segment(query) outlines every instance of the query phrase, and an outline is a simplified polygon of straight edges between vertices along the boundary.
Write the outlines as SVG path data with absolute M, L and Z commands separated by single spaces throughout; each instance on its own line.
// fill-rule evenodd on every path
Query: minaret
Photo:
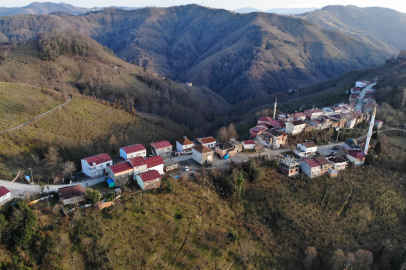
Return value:
M 369 130 L 367 135 L 367 139 L 365 145 L 364 152 L 366 156 L 367 154 L 369 145 L 371 136 L 372 136 L 372 133 L 375 119 L 376 111 L 376 107 L 375 105 L 374 111 L 372 115 L 369 127 Z
M 274 104 L 274 105 L 273 119 L 275 119 L 276 114 L 277 100 L 277 96 Z

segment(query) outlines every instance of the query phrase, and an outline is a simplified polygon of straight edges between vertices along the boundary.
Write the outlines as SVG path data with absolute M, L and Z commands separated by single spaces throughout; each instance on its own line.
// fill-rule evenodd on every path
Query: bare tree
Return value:
M 76 171 L 76 167 L 75 163 L 71 161 L 66 161 L 68 162 L 63 163 L 62 168 L 63 166 L 63 172 L 65 176 L 67 174 L 70 175 L 70 179 L 72 180 L 72 174 Z
M 362 232 L 365 227 L 366 223 L 372 218 L 372 213 L 369 207 L 364 207 L 360 212 L 360 216 L 359 231 L 357 239 L 358 241 Z
M 310 246 L 306 248 L 305 253 L 306 256 L 303 263 L 304 263 L 306 269 L 310 269 L 312 265 L 314 260 L 317 256 L 317 251 L 315 247 L 311 246 Z
M 45 158 L 47 162 L 47 166 L 51 167 L 55 172 L 58 168 L 59 165 L 62 160 L 59 155 L 58 151 L 55 147 L 51 146 L 49 149 L 47 154 L 45 154 Z
M 31 156 L 35 162 L 39 167 L 40 164 L 40 157 L 37 155 L 36 154 L 32 154 Z
M 231 123 L 228 127 L 228 138 L 229 140 L 233 138 L 237 138 L 238 134 L 234 125 L 234 124 Z
M 359 269 L 369 269 L 370 264 L 373 262 L 373 257 L 372 252 L 365 250 L 359 249 L 355 254 L 355 260 L 358 267 L 356 268 Z
M 340 249 L 336 251 L 335 250 L 334 254 L 331 259 L 332 259 L 333 267 L 334 270 L 340 270 L 345 268 L 345 264 L 346 260 L 344 252 Z
M 217 135 L 219 139 L 219 141 L 223 142 L 227 142 L 227 141 L 229 137 L 228 131 L 226 127 L 223 126 L 218 132 Z

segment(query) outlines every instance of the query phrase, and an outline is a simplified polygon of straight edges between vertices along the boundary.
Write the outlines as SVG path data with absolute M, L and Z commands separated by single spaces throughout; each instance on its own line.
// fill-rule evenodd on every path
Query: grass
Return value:
M 0 131 L 19 125 L 34 117 L 51 109 L 64 102 L 42 92 L 41 90 L 32 88 L 24 85 L 11 83 L 0 82 Z
M 405 148 L 406 146 L 406 137 L 396 136 L 392 136 L 394 137 L 389 137 L 389 141 L 396 146 L 403 148 Z

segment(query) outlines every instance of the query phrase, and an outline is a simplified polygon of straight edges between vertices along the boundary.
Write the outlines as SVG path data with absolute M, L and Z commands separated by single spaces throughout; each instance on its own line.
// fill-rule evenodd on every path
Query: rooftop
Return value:
M 304 161 L 311 167 L 318 167 L 322 165 L 315 159 L 308 159 Z
M 151 168 L 156 166 L 164 164 L 164 162 L 161 156 L 153 156 L 155 157 L 151 157 L 144 160 L 144 164 L 147 164 L 147 168 Z
M 144 162 L 144 158 L 140 156 L 138 157 L 131 158 L 128 160 L 132 165 L 133 167 L 137 167 L 141 166 L 145 164 Z
M 364 153 L 362 152 L 356 151 L 352 151 L 347 155 L 349 155 L 357 159 L 364 159 L 365 157 Z
M 178 143 L 182 145 L 193 145 L 194 143 L 188 139 L 186 138 L 182 138 L 184 139 L 177 140 Z
M 150 171 L 145 172 L 138 175 L 141 179 L 144 183 L 145 182 L 156 179 L 160 179 L 161 177 L 161 176 L 158 171 L 154 170 L 150 170 Z
M 130 162 L 126 161 L 125 162 L 121 162 L 114 165 L 110 166 L 110 168 L 113 172 L 115 174 L 127 171 L 133 169 L 133 167 Z
M 310 141 L 308 142 L 302 143 L 303 146 L 307 148 L 316 147 L 318 146 L 312 141 Z
M 86 194 L 86 190 L 81 184 L 73 186 L 61 188 L 58 189 L 58 193 L 64 200 L 69 199 L 75 197 L 82 196 Z
M 254 140 L 247 140 L 242 142 L 246 145 L 255 145 L 256 144 Z
M 232 148 L 234 148 L 232 144 L 230 143 L 222 143 L 224 144 L 220 144 L 218 147 L 222 150 L 234 149 Z
M 321 157 L 317 157 L 316 159 L 318 163 L 320 163 L 323 167 L 324 165 L 328 165 L 330 164 L 326 158 L 322 156 Z
M 256 132 L 266 130 L 266 128 L 265 127 L 257 126 L 255 127 L 250 129 L 251 132 Z
M 121 149 L 126 153 L 128 154 L 141 151 L 145 151 L 147 149 L 141 144 L 134 144 L 136 145 L 125 146 L 127 147 L 123 147 L 119 148 Z
M 212 152 L 214 151 L 209 148 L 203 145 L 197 145 L 199 146 L 194 146 L 193 149 L 200 153 L 214 153 Z
M 307 123 L 302 120 L 298 120 L 290 122 L 295 126 L 306 124 Z
M 197 140 L 203 144 L 216 143 L 216 140 L 212 137 L 207 137 L 203 138 L 200 138 Z
M 159 142 L 155 142 L 150 144 L 153 148 L 158 149 L 166 148 L 171 147 L 173 146 L 167 141 L 157 141 Z
M 107 162 L 112 161 L 111 157 L 107 154 L 106 153 L 102 153 L 102 154 L 97 155 L 82 159 L 83 160 L 87 161 L 87 163 L 91 166 L 101 164 Z
M 8 193 L 10 193 L 10 189 L 9 191 L 6 187 L 2 186 L 0 188 L 0 197 L 1 197 L 7 194 Z

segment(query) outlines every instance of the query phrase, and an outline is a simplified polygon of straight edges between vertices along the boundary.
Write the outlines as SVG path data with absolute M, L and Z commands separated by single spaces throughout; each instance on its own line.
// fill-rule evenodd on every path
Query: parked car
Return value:
M 336 145 L 331 148 L 334 150 L 340 150 L 341 148 L 341 146 L 340 145 Z
M 185 166 L 185 171 L 189 171 L 189 170 L 188 166 Z

